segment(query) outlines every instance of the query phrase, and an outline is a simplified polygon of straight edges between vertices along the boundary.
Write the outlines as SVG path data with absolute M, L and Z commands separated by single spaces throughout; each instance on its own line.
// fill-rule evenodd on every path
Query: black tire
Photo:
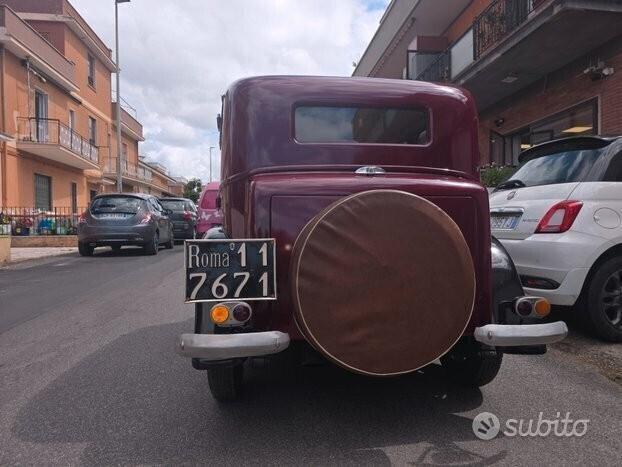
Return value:
M 121 245 L 114 245 L 111 247 L 113 252 L 118 254 L 121 250 Z
M 153 236 L 152 240 L 144 245 L 144 253 L 147 255 L 157 255 L 159 247 L 159 234 L 157 231 Z
M 94 248 L 94 247 L 82 242 L 78 242 L 78 247 L 79 253 L 81 256 L 88 257 L 93 256 Z
M 500 369 L 502 361 L 502 353 L 493 349 L 482 349 L 478 343 L 469 339 L 461 341 L 449 352 L 440 358 L 441 364 L 446 370 L 449 376 L 457 382 L 463 385 L 477 387 L 483 386 L 494 380 Z
M 175 241 L 173 232 L 171 229 L 169 232 L 169 239 L 165 244 L 165 248 L 168 249 L 173 249 L 174 247 L 174 241 Z
M 218 401 L 232 401 L 239 398 L 242 390 L 243 376 L 243 364 L 232 366 L 215 367 L 207 370 L 208 381 L 211 394 Z
M 583 311 L 591 330 L 602 339 L 612 342 L 622 342 L 622 257 L 614 257 L 601 264 L 589 283 L 585 303 L 587 307 Z

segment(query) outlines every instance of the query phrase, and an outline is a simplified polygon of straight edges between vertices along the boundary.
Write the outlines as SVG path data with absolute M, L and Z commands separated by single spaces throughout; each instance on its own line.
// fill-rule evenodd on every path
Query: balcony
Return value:
M 18 118 L 17 148 L 50 160 L 84 170 L 99 169 L 99 149 L 88 140 L 81 136 L 76 132 L 56 119 Z
M 448 81 L 466 88 L 474 95 L 478 107 L 481 111 L 585 55 L 619 35 L 619 26 L 622 22 L 622 2 L 610 0 L 495 0 L 476 18 L 466 34 L 418 75 L 417 79 L 429 81 Z
M 0 44 L 16 56 L 22 59 L 29 59 L 32 67 L 56 83 L 68 92 L 77 92 L 79 88 L 75 83 L 75 65 L 64 57 L 57 49 L 44 39 L 30 26 L 18 16 L 15 12 L 5 5 L 0 5 Z
M 123 179 L 131 184 L 135 182 L 146 184 L 150 184 L 152 181 L 152 171 L 149 169 L 137 164 L 124 160 L 121 160 L 121 170 Z M 104 173 L 107 178 L 116 178 L 117 170 L 117 158 L 113 157 L 114 158 L 106 158 L 104 162 Z

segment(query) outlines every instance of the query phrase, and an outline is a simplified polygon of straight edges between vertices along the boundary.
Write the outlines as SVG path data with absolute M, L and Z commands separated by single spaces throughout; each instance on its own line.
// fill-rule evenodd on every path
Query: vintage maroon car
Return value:
M 538 323 L 551 309 L 544 298 L 525 297 L 513 264 L 503 247 L 490 236 L 488 195 L 478 178 L 479 161 L 476 110 L 470 95 L 460 89 L 413 81 L 351 78 L 274 76 L 245 79 L 234 83 L 223 98 L 221 125 L 222 166 L 220 196 L 224 226 L 209 231 L 206 239 L 185 243 L 186 302 L 196 304 L 194 333 L 181 335 L 177 351 L 192 359 L 194 368 L 207 370 L 210 389 L 217 399 L 234 399 L 240 392 L 244 360 L 281 352 L 296 342 L 349 371 L 372 376 L 388 376 L 410 373 L 439 359 L 450 375 L 467 384 L 484 385 L 497 375 L 503 352 L 536 354 L 545 352 L 546 344 L 562 339 L 568 331 L 563 322 Z

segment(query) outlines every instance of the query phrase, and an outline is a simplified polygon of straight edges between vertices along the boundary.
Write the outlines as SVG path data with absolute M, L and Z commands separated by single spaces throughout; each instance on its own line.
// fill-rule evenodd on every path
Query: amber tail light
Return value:
M 573 224 L 583 205 L 582 201 L 570 200 L 566 200 L 553 205 L 540 221 L 534 233 L 560 233 L 565 232 L 570 229 Z

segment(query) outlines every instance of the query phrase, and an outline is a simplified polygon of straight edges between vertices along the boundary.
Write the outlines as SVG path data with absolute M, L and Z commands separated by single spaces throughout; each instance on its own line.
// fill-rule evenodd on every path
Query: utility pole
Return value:
M 214 146 L 210 146 L 209 149 L 209 182 L 212 182 L 212 150 L 216 148 Z
M 118 4 L 130 2 L 130 0 L 115 0 L 115 40 L 116 78 L 116 127 L 117 149 L 117 191 L 122 193 L 122 166 L 121 162 L 122 154 L 121 127 L 121 105 L 120 82 L 120 70 L 119 47 L 119 37 L 118 14 Z

